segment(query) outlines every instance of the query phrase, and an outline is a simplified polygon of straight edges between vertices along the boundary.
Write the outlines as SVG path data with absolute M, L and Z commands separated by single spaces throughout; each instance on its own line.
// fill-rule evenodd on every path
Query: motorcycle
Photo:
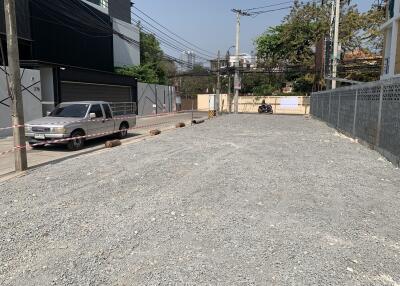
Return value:
M 258 113 L 262 113 L 273 114 L 273 110 L 272 105 L 268 104 L 262 104 L 258 109 Z

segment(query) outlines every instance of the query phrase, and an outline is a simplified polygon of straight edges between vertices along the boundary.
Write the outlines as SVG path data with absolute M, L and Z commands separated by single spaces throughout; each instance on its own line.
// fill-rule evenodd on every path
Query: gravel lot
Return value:
M 219 118 L 201 125 L 169 132 L 142 142 L 84 156 L 34 170 L 26 176 L 0 184 L 0 285 L 250 285 L 400 285 L 400 171 L 372 151 L 338 134 L 321 122 L 301 117 L 287 116 L 232 115 Z

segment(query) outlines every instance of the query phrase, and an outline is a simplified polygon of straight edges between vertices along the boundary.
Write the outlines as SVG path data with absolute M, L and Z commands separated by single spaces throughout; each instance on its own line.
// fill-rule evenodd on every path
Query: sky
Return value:
M 215 54 L 219 49 L 224 56 L 229 47 L 235 44 L 235 34 L 236 22 L 234 13 L 230 11 L 232 8 L 245 9 L 285 2 L 284 0 L 186 0 L 134 0 L 134 6 L 146 13 L 154 19 L 189 42 Z M 255 18 L 249 17 L 242 17 L 241 26 L 241 32 L 240 51 L 249 54 L 254 51 L 254 47 L 253 43 L 257 36 L 264 32 L 269 27 L 278 25 L 289 11 L 287 10 L 260 15 Z M 353 3 L 358 5 L 360 11 L 366 11 L 375 0 L 353 0 Z M 163 48 L 166 53 L 173 56 L 178 56 L 179 53 L 169 48 Z M 137 10 L 135 13 L 142 16 Z M 234 50 L 235 49 L 231 49 L 231 54 Z

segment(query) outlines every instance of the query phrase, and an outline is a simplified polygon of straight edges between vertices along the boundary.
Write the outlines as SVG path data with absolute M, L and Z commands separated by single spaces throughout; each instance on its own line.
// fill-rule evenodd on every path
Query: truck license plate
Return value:
M 35 134 L 34 137 L 36 139 L 40 139 L 44 140 L 45 138 L 45 134 Z

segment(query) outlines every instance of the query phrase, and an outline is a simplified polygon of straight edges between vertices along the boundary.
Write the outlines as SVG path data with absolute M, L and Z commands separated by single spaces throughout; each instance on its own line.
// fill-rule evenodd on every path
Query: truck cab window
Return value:
M 108 104 L 104 104 L 102 105 L 104 110 L 105 116 L 107 119 L 112 118 L 112 114 L 110 108 Z
M 94 105 L 92 105 L 92 106 L 89 113 L 94 113 L 96 114 L 96 118 L 103 118 L 103 113 L 100 105 L 98 104 Z

